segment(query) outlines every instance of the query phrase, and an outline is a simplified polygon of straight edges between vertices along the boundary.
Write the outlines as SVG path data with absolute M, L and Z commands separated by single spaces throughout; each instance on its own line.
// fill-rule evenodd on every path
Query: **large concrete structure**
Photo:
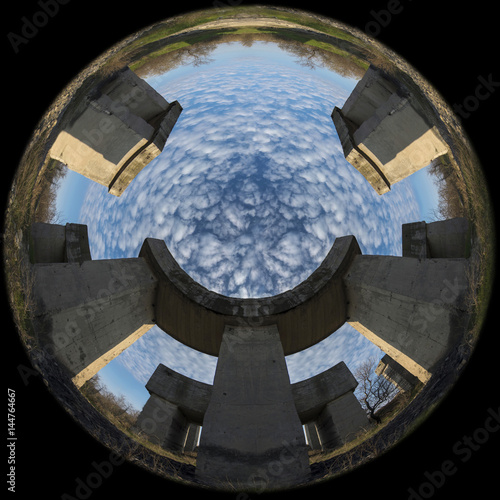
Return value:
M 345 157 L 366 179 L 379 194 L 389 191 L 392 185 L 431 163 L 436 158 L 449 152 L 449 148 L 434 125 L 430 123 L 419 100 L 401 83 L 379 69 L 371 65 L 358 83 L 342 108 L 335 107 L 332 113 L 332 118 L 342 145 Z
M 387 353 L 380 361 L 375 370 L 375 374 L 382 376 L 387 380 L 394 384 L 400 391 L 404 392 L 411 391 L 418 383 L 418 379 L 414 376 L 398 363 L 393 360 Z
M 465 327 L 463 301 L 467 289 L 466 258 L 447 255 L 447 245 L 430 245 L 440 256 L 431 258 L 419 250 L 411 225 L 403 227 L 403 235 L 409 232 L 413 250 L 403 256 L 362 255 L 354 236 L 338 237 L 324 261 L 309 278 L 288 292 L 261 299 L 236 299 L 217 294 L 197 284 L 178 266 L 162 240 L 146 239 L 137 258 L 91 261 L 84 226 L 33 225 L 31 239 L 34 278 L 33 295 L 35 303 L 33 325 L 38 338 L 68 370 L 76 385 L 81 385 L 155 324 L 184 344 L 219 358 L 213 386 L 197 383 L 159 366 L 148 386 L 151 396 L 137 425 L 161 445 L 179 452 L 196 446 L 198 427 L 202 425 L 197 465 L 198 478 L 208 483 L 218 481 L 250 486 L 270 482 L 270 486 L 284 486 L 305 481 L 308 472 L 307 449 L 302 424 L 306 425 L 310 445 L 333 448 L 352 438 L 367 422 L 353 393 L 356 382 L 344 364 L 310 379 L 290 386 L 284 356 L 314 345 L 348 322 L 419 380 L 427 382 L 436 366 Z M 433 225 L 425 241 L 441 241 L 440 233 L 456 233 L 456 219 Z M 152 423 L 151 429 L 144 428 L 144 422 Z M 164 415 L 158 423 L 153 417 Z
M 258 485 L 271 474 L 273 487 L 281 487 L 304 481 L 309 473 L 309 463 L 304 433 L 294 403 L 280 337 L 276 325 L 253 327 L 225 327 L 216 370 L 211 398 L 204 418 L 197 460 L 197 476 L 203 480 L 227 482 L 245 487 Z
M 429 258 L 466 258 L 470 256 L 470 245 L 471 237 L 469 225 L 467 219 L 463 218 L 452 219 L 430 223 L 423 221 L 403 224 L 402 229 L 402 252 L 404 257 Z
M 368 425 L 367 417 L 353 393 L 358 383 L 343 362 L 313 377 L 290 385 L 275 327 L 227 327 L 225 334 L 224 350 L 221 348 L 222 361 L 218 365 L 214 386 L 190 379 L 163 365 L 159 365 L 146 385 L 150 397 L 139 416 L 134 431 L 148 436 L 150 440 L 172 451 L 190 451 L 194 448 L 200 428 L 203 424 L 203 439 L 200 445 L 199 471 L 205 470 L 205 475 L 212 476 L 220 475 L 220 480 L 225 479 L 232 467 L 227 462 L 223 467 L 220 462 L 230 460 L 232 465 L 242 444 L 235 440 L 229 424 L 241 425 L 241 418 L 234 418 L 234 411 L 243 410 L 254 407 L 254 426 L 240 428 L 239 434 L 244 433 L 250 441 L 245 445 L 255 453 L 259 451 L 253 470 L 249 469 L 248 461 L 243 457 L 247 476 L 262 474 L 266 467 L 263 457 L 267 451 L 259 450 L 255 437 L 257 430 L 265 435 L 272 435 L 275 440 L 281 439 L 289 444 L 288 450 L 294 450 L 293 456 L 304 456 L 302 436 L 302 430 L 297 422 L 304 424 L 310 448 L 324 450 L 337 447 L 350 440 Z M 222 447 L 227 451 L 223 454 L 218 452 L 217 460 L 212 461 L 213 452 L 209 443 L 223 431 L 232 444 Z M 294 436 L 283 436 L 279 430 L 272 431 L 269 422 L 278 422 L 283 428 L 289 419 L 294 423 Z M 256 345 L 260 345 L 266 352 L 260 357 L 263 366 L 256 367 L 254 362 Z M 248 388 L 258 389 L 253 398 L 265 397 L 264 402 L 252 404 Z M 269 456 L 267 464 L 279 460 L 280 445 L 278 441 L 274 456 Z M 236 365 L 228 370 L 226 356 Z M 251 337 L 264 338 L 260 343 Z M 278 410 L 281 414 L 273 416 L 273 412 Z M 270 389 L 262 392 L 262 385 Z M 278 394 L 270 394 L 273 387 Z M 274 343 L 275 353 L 269 346 Z M 276 377 L 276 371 L 282 375 Z M 251 357 L 246 351 L 251 350 Z
M 126 67 L 103 82 L 86 98 L 79 103 L 71 118 L 71 123 L 59 133 L 49 152 L 50 157 L 59 161 L 75 171 L 94 181 L 107 187 L 110 193 L 119 197 L 137 174 L 153 159 L 160 154 L 182 110 L 180 104 L 176 101 L 169 103 L 143 80 Z

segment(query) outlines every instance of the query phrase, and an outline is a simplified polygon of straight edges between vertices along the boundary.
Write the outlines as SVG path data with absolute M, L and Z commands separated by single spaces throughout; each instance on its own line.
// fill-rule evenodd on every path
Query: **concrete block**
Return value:
M 470 257 L 471 239 L 470 227 L 466 218 L 454 218 L 446 220 L 428 223 L 426 227 L 427 233 L 427 240 L 430 250 L 430 256 L 433 258 L 466 258 Z
M 348 392 L 327 404 L 316 421 L 317 428 L 323 450 L 335 448 L 355 438 L 357 434 L 364 431 L 368 427 L 369 422 L 365 412 L 362 408 L 359 402 L 352 392 Z
M 188 421 L 177 406 L 153 394 L 146 403 L 134 426 L 134 431 L 139 434 L 146 435 L 151 442 L 158 445 L 167 450 L 181 452 L 184 448 L 190 425 Z
M 381 360 L 375 369 L 375 373 L 380 376 L 382 376 L 395 385 L 400 391 L 405 392 L 410 391 L 418 384 L 418 379 L 402 366 L 386 354 Z
M 332 248 L 319 267 L 309 278 L 292 289 L 277 295 L 260 299 L 243 299 L 228 297 L 213 292 L 198 284 L 181 269 L 162 240 L 149 238 L 145 240 L 139 255 L 146 260 L 159 282 L 155 311 L 155 315 L 158 326 L 184 344 L 211 355 L 218 355 L 225 326 L 277 325 L 285 354 L 288 355 L 306 348 L 324 339 L 344 324 L 346 316 L 346 305 L 342 278 L 355 255 L 360 253 L 359 245 L 353 236 L 336 238 Z
M 361 173 L 379 194 L 387 192 L 392 185 L 431 163 L 435 159 L 450 152 L 448 146 L 435 127 L 429 122 L 420 104 L 407 88 L 382 71 L 371 66 L 359 82 L 341 109 L 335 108 L 332 114 L 332 118 L 342 144 L 345 158 Z
M 344 362 L 341 362 L 331 368 L 315 376 L 291 385 L 292 393 L 297 411 L 301 422 L 305 423 L 317 418 L 327 403 L 338 398 L 347 392 L 352 392 L 357 387 L 358 383 Z
M 88 261 L 77 263 L 34 264 L 33 294 L 35 305 L 33 324 L 36 333 L 44 348 L 49 351 L 67 368 L 75 383 L 80 386 L 101 368 L 124 350 L 154 325 L 154 313 L 153 304 L 157 284 L 146 263 L 140 258 Z
M 107 187 L 111 194 L 119 196 L 140 171 L 154 158 L 160 154 L 171 131 L 183 109 L 177 101 L 170 104 L 159 94 L 130 70 L 126 68 L 100 84 L 96 90 L 79 104 L 73 112 L 71 123 L 57 137 L 49 152 L 50 157 L 68 166 L 72 170 L 81 174 L 90 179 Z
M 403 257 L 413 257 L 421 259 L 430 257 L 430 252 L 427 240 L 427 225 L 424 220 L 419 222 L 408 223 L 402 225 L 402 253 Z
M 454 218 L 446 220 L 427 223 L 424 221 L 405 224 L 402 225 L 403 251 L 403 257 L 430 258 L 467 258 L 470 256 L 471 238 L 470 228 L 466 218 Z
M 276 326 L 262 327 L 226 327 L 224 334 L 215 375 L 212 396 L 204 419 L 198 453 L 196 474 L 199 479 L 207 483 L 228 482 L 241 487 L 255 487 L 257 483 L 262 487 L 287 487 L 305 480 L 310 471 L 304 433 L 294 403 L 282 347 Z M 245 342 L 232 342 L 241 328 L 245 328 Z
M 201 425 L 212 394 L 212 385 L 206 384 L 195 380 L 178 373 L 160 363 L 146 385 L 146 389 L 153 394 L 174 404 L 181 409 L 184 415 L 188 418 L 191 423 L 195 423 Z
M 65 247 L 66 243 L 66 231 L 64 226 L 54 224 L 37 222 L 31 225 L 30 234 L 30 259 L 32 263 L 48 263 L 65 262 L 66 251 Z
M 468 285 L 466 274 L 467 259 L 418 259 L 407 257 L 379 256 L 363 256 L 356 257 L 348 273 L 344 278 L 348 303 L 348 323 L 424 383 L 430 378 L 434 366 L 445 354 L 450 347 L 463 333 L 466 326 L 464 301 Z
M 76 262 L 81 263 L 87 260 L 91 260 L 90 248 L 88 238 L 87 226 L 80 224 L 71 224 L 61 225 L 38 222 L 31 224 L 29 245 L 30 259 L 32 263 L 49 263 Z

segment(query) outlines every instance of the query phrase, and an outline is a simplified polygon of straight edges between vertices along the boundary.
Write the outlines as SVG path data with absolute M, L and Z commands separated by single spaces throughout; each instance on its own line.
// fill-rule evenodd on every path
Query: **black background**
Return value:
M 32 131 L 51 102 L 70 80 L 92 60 L 119 40 L 146 26 L 175 14 L 213 6 L 211 1 L 199 3 L 143 0 L 136 2 L 109 0 L 70 0 L 16 55 L 6 37 L 9 32 L 20 33 L 23 15 L 30 19 L 40 8 L 35 0 L 3 3 L 2 56 L 3 82 L 0 92 L 4 123 L 1 133 L 3 147 L 1 197 L 5 204 L 12 176 Z M 497 409 L 499 402 L 498 365 L 498 326 L 490 319 L 499 301 L 491 302 L 489 319 L 473 357 L 451 393 L 430 418 L 394 450 L 355 472 L 320 486 L 299 490 L 292 496 L 320 499 L 348 495 L 352 498 L 408 499 L 408 487 L 416 490 L 425 479 L 424 473 L 437 471 L 445 460 L 453 460 L 458 471 L 436 490 L 432 498 L 453 498 L 471 487 L 478 498 L 488 498 L 498 492 L 498 431 L 464 464 L 453 451 L 454 444 L 484 425 L 489 408 Z M 495 3 L 481 2 L 467 3 L 420 0 L 400 0 L 403 8 L 376 37 L 405 58 L 433 84 L 449 104 L 462 103 L 466 97 L 473 94 L 480 76 L 500 81 Z M 6 386 L 16 391 L 16 494 L 18 498 L 60 499 L 65 492 L 75 498 L 76 478 L 84 480 L 92 470 L 91 462 L 108 460 L 110 451 L 92 439 L 63 409 L 49 393 L 38 376 L 30 376 L 26 386 L 18 370 L 31 366 L 16 333 L 2 289 L 3 333 L 8 340 L 3 351 L 6 364 Z M 199 498 L 212 496 L 205 491 L 165 481 L 129 463 L 123 463 L 91 494 L 90 499 L 111 498 L 124 499 L 162 495 L 169 498 L 192 494 Z M 499 129 L 497 121 L 499 88 L 462 122 L 487 173 L 491 195 L 499 181 L 493 177 L 498 166 L 497 146 Z M 375 13 L 387 8 L 388 0 L 338 2 L 309 0 L 301 3 L 283 3 L 329 16 L 363 30 Z M 236 494 L 217 494 L 218 498 L 236 498 Z M 288 498 L 291 492 L 273 495 Z M 251 495 L 250 498 L 266 497 L 270 495 Z

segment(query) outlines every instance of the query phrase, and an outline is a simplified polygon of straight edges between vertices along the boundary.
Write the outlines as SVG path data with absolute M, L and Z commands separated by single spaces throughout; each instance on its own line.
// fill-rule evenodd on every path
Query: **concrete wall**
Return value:
M 380 361 L 375 370 L 376 374 L 383 377 L 395 385 L 402 392 L 410 391 L 418 384 L 418 379 L 402 366 L 391 358 L 387 353 Z
M 143 260 L 139 258 L 91 261 L 64 263 L 34 264 L 33 269 L 34 278 L 33 295 L 35 306 L 33 317 L 33 326 L 38 338 L 45 349 L 67 368 L 75 384 L 80 386 L 147 331 L 154 325 L 153 299 L 156 293 L 156 280 Z
M 203 383 L 190 378 L 178 373 L 160 363 L 146 385 L 148 392 L 166 400 L 178 406 L 190 422 L 201 425 L 211 397 L 212 391 L 212 385 Z
M 160 446 L 168 450 L 180 452 L 184 450 L 190 427 L 190 424 L 180 409 L 172 403 L 152 394 L 145 405 L 134 426 L 134 431 L 139 434 L 146 435 L 151 442 Z
M 447 153 L 449 149 L 436 127 L 431 125 L 417 99 L 399 82 L 394 81 L 391 77 L 371 65 L 365 75 L 358 83 L 342 109 L 335 107 L 332 113 L 332 117 L 347 160 L 365 177 L 379 194 L 389 191 L 392 185 L 431 163 L 436 158 Z
M 291 385 L 292 393 L 297 411 L 302 423 L 305 423 L 315 419 L 321 412 L 328 403 L 340 397 L 345 393 L 354 391 L 358 383 L 344 362 L 341 362 L 327 370 L 308 379 L 295 383 Z
M 53 224 L 37 222 L 32 224 L 30 232 L 30 259 L 32 263 L 81 262 L 91 259 L 88 237 L 87 226 L 80 224 L 66 224 L 65 226 Z
M 428 258 L 467 258 L 470 256 L 471 238 L 470 228 L 466 218 L 455 218 L 446 220 L 429 223 L 424 221 L 402 224 L 403 257 Z
M 343 361 L 329 369 L 308 379 L 290 385 L 295 406 L 299 419 L 305 426 L 305 432 L 313 432 L 308 438 L 310 442 L 317 434 L 315 422 L 329 403 L 342 397 L 348 392 L 352 393 L 358 385 L 356 380 Z M 202 423 L 212 395 L 213 386 L 189 378 L 172 370 L 164 365 L 160 364 L 147 383 L 146 387 L 152 398 L 166 401 L 178 408 L 189 423 L 199 427 Z M 148 404 L 143 410 L 136 426 L 143 434 L 148 434 L 148 429 L 156 428 L 151 424 L 153 411 Z M 369 421 L 365 418 L 355 432 L 365 427 Z M 192 440 L 196 440 L 199 432 L 199 428 L 193 431 Z M 319 438 L 317 442 L 312 449 L 321 449 Z M 344 436 L 343 440 L 336 440 L 344 443 L 348 436 Z M 157 442 L 157 437 L 152 436 L 152 441 Z
M 96 182 L 106 186 L 111 194 L 119 197 L 136 175 L 154 158 L 160 154 L 171 131 L 182 109 L 178 102 L 169 103 L 129 69 L 127 67 L 100 84 L 98 89 L 81 101 L 74 111 L 69 124 L 57 137 L 49 152 L 50 157 L 63 163 L 73 170 Z
M 219 481 L 241 486 L 253 486 L 267 479 L 270 487 L 286 487 L 303 481 L 309 473 L 309 462 L 303 429 L 295 407 L 282 347 L 276 326 L 257 327 L 229 327 L 225 329 L 214 380 L 212 395 L 203 423 L 197 459 L 196 475 L 200 480 L 212 483 Z M 245 342 L 233 340 L 240 338 L 236 332 L 244 328 Z
M 348 392 L 327 404 L 315 421 L 321 444 L 322 450 L 333 449 L 353 439 L 370 425 L 366 415 L 359 402 L 352 392 Z
M 346 320 L 346 304 L 342 276 L 346 273 L 353 258 L 361 252 L 356 240 L 352 235 L 336 239 L 329 253 L 317 270 L 306 280 L 293 289 L 275 296 L 261 299 L 242 299 L 227 297 L 208 290 L 197 283 L 182 270 L 168 250 L 164 241 L 150 238 L 146 239 L 139 255 L 148 262 L 159 282 L 158 292 L 155 302 L 155 315 L 158 326 L 184 344 L 211 355 L 218 355 L 225 326 L 277 325 L 285 355 L 300 351 L 322 340 L 340 327 Z
M 344 279 L 348 303 L 348 323 L 423 382 L 427 382 L 435 365 L 445 354 L 453 342 L 463 334 L 466 327 L 464 301 L 468 286 L 466 274 L 467 259 L 418 259 L 407 257 L 361 255 L 356 257 L 348 273 Z

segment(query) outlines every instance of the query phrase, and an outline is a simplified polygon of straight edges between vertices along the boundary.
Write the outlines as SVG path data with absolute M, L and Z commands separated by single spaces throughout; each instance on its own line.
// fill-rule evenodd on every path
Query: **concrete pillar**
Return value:
M 470 255 L 471 238 L 469 225 L 466 218 L 454 218 L 446 220 L 429 223 L 424 221 L 402 224 L 403 257 L 427 258 L 468 258 Z
M 306 478 L 309 472 L 309 463 L 304 434 L 294 403 L 284 356 L 277 327 L 273 325 L 262 327 L 225 327 L 211 397 L 204 419 L 197 459 L 196 473 L 200 480 L 213 484 L 230 482 L 236 486 L 261 488 L 284 487 L 299 483 Z
M 169 450 L 179 452 L 183 451 L 190 426 L 189 422 L 177 406 L 154 394 L 152 394 L 146 403 L 134 427 L 135 432 L 145 434 L 152 443 L 157 444 L 163 448 Z
M 73 170 L 96 182 L 106 186 L 111 194 L 119 196 L 140 171 L 153 159 L 161 153 L 168 137 L 182 110 L 178 102 L 169 103 L 143 80 L 133 73 L 128 67 L 111 76 L 108 80 L 100 83 L 98 87 L 71 110 L 71 122 L 58 135 L 49 152 L 50 157 L 63 163 Z
M 163 364 L 159 364 L 155 371 L 146 384 L 146 388 L 150 394 L 154 394 L 170 402 L 180 408 L 183 413 L 191 423 L 201 425 L 212 394 L 212 385 L 195 380 L 176 372 Z
M 121 353 L 154 325 L 154 300 L 157 282 L 144 260 L 140 258 L 104 260 L 65 263 L 35 264 L 33 268 L 34 273 L 33 298 L 35 305 L 33 325 L 38 338 L 44 348 L 66 367 L 75 384 L 81 386 L 104 366 Z
M 321 450 L 321 444 L 316 426 L 315 422 L 311 422 L 304 424 L 304 428 L 307 439 L 309 445 L 312 450 Z
M 328 403 L 323 410 L 316 421 L 316 425 L 323 450 L 336 448 L 351 440 L 368 425 L 367 417 L 359 402 L 352 392 L 348 392 L 335 400 Z
M 437 362 L 443 357 L 454 341 L 462 335 L 466 327 L 465 316 L 465 296 L 468 288 L 466 275 L 467 259 L 419 259 L 407 257 L 360 255 L 355 258 L 344 280 L 348 305 L 348 323 L 424 383 L 428 381 Z
M 91 260 L 87 227 L 87 225 L 67 223 L 65 226 L 61 225 L 37 222 L 32 224 L 30 232 L 30 262 L 37 263 L 76 262 L 81 263 L 87 260 Z
M 200 435 L 201 429 L 202 428 L 198 425 L 190 422 L 185 443 L 183 451 L 187 451 L 190 452 L 194 451 L 198 444 L 198 440 Z
M 438 132 L 437 128 L 430 123 L 419 101 L 401 82 L 397 81 L 377 68 L 370 66 L 341 109 L 335 107 L 331 115 L 340 139 L 346 159 L 362 174 L 379 194 L 389 191 L 392 185 L 431 163 L 436 158 L 449 152 L 449 148 Z
M 378 364 L 375 372 L 377 375 L 382 376 L 392 383 L 402 392 L 410 391 L 418 384 L 418 379 L 402 366 L 387 355 L 385 355 Z

